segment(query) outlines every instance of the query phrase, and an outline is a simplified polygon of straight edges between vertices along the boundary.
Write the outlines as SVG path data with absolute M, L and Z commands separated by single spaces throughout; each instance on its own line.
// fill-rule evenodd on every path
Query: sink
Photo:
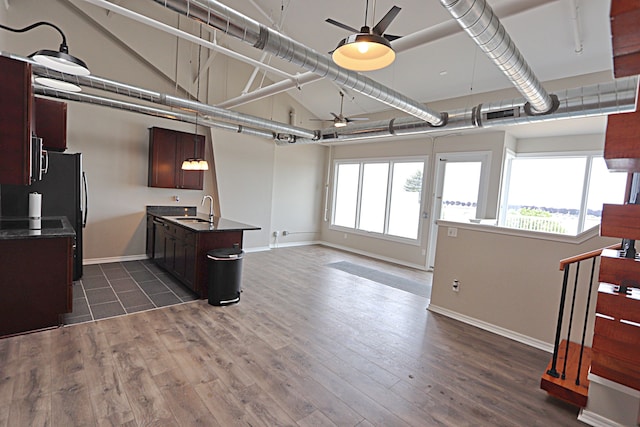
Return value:
M 185 223 L 210 223 L 210 222 L 204 219 L 192 217 L 180 217 L 176 218 L 173 218 L 176 220 Z

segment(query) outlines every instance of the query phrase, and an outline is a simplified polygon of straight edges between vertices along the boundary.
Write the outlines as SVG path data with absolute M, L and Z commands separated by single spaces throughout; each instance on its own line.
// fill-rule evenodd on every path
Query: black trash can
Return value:
M 238 248 L 224 248 L 212 250 L 207 252 L 208 271 L 208 303 L 211 305 L 220 306 L 227 305 L 239 302 L 240 296 L 241 279 L 243 251 Z

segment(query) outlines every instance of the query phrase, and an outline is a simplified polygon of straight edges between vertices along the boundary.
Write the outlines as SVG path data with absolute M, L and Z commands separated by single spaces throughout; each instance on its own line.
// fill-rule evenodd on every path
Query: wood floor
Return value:
M 242 301 L 229 307 L 215 307 L 200 301 L 0 340 L 0 426 L 282 426 L 579 426 L 574 409 L 547 397 L 539 387 L 539 378 L 551 355 L 427 311 L 427 299 L 325 266 L 329 263 L 345 260 L 415 280 L 431 280 L 428 273 L 403 268 L 319 246 L 310 246 L 247 254 L 244 260 Z

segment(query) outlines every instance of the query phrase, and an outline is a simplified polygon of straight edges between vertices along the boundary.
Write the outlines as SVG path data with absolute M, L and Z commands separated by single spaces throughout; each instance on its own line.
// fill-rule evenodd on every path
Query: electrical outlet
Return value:
M 453 292 L 459 292 L 460 286 L 460 282 L 458 280 L 454 280 L 452 284 L 452 288 Z
M 447 231 L 447 235 L 450 237 L 457 237 L 457 228 L 453 227 L 449 227 Z

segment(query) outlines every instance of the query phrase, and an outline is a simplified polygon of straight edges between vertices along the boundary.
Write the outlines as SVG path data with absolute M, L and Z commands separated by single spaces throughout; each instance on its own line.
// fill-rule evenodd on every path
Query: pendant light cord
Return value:
M 370 1 L 366 0 L 365 13 L 365 21 L 364 26 L 368 26 L 368 6 L 369 2 Z
M 203 45 L 199 44 L 198 49 L 197 73 L 196 95 L 195 96 L 197 102 L 199 102 L 199 96 L 200 80 L 201 54 L 202 46 Z M 197 151 L 197 134 L 198 118 L 199 114 L 196 110 L 195 117 L 195 124 L 194 147 L 194 155 Z M 199 37 L 202 38 L 202 26 L 200 23 Z

